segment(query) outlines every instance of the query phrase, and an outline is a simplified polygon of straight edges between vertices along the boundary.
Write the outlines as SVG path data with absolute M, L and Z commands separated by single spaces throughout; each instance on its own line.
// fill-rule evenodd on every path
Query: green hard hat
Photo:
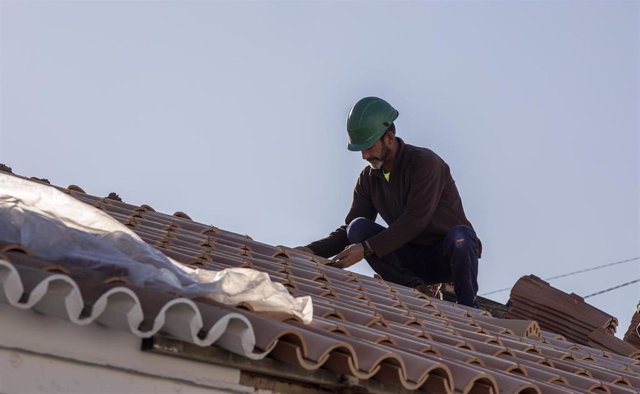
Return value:
M 360 151 L 368 149 L 382 136 L 392 123 L 398 116 L 399 112 L 383 99 L 375 97 L 365 97 L 358 101 L 350 110 L 347 120 L 347 129 L 349 137 L 348 149 L 351 151 Z

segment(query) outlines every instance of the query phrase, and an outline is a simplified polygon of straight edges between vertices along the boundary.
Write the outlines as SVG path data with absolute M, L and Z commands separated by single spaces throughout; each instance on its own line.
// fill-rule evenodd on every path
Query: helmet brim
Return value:
M 349 151 L 358 152 L 358 151 L 362 151 L 368 149 L 375 144 L 375 140 L 371 143 L 367 143 L 355 144 L 348 143 L 347 147 Z
M 370 148 L 384 135 L 387 130 L 386 126 L 385 128 L 378 131 L 373 135 L 365 141 L 358 144 L 356 144 L 349 142 L 347 147 L 349 151 L 362 151 Z

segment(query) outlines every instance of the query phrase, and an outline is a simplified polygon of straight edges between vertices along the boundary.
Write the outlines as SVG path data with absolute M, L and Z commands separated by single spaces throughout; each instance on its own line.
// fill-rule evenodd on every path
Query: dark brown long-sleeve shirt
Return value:
M 385 179 L 382 170 L 375 170 L 368 166 L 361 172 L 355 187 L 351 209 L 346 217 L 345 224 L 334 231 L 327 237 L 307 245 L 317 255 L 327 257 L 337 254 L 350 244 L 346 231 L 347 224 L 360 216 L 374 221 L 378 213 L 390 227 L 368 240 L 374 253 L 379 257 L 383 257 L 409 243 L 418 245 L 431 246 L 442 240 L 453 226 L 460 225 L 472 226 L 465 216 L 461 199 L 447 164 L 431 150 L 410 145 L 397 138 L 400 146 L 392 168 L 389 182 Z

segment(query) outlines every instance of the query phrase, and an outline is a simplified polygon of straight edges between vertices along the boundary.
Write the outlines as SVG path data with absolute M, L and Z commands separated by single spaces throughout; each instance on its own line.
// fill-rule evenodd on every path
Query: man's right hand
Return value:
M 364 248 L 361 242 L 356 244 L 352 244 L 348 246 L 341 252 L 334 257 L 329 265 L 333 267 L 342 268 L 346 268 L 351 266 L 355 264 L 364 258 Z

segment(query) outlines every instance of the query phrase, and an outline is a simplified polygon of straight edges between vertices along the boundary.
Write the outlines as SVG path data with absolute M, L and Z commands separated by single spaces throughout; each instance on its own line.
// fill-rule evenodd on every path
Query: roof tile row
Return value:
M 290 318 L 256 313 L 243 306 L 234 308 L 203 299 L 188 299 L 179 294 L 161 294 L 157 291 L 132 287 L 126 283 L 126 272 L 85 272 L 64 262 L 46 262 L 6 244 L 1 272 L 16 271 L 25 287 L 16 291 L 16 279 L 9 281 L 0 274 L 4 294 L 11 294 L 10 304 L 25 308 L 24 301 L 51 276 L 76 285 L 81 302 L 74 313 L 144 335 L 163 333 L 200 345 L 220 344 L 214 334 L 234 336 L 235 330 L 221 329 L 219 322 L 226 318 L 228 325 L 237 320 L 254 329 L 255 346 L 248 355 L 269 353 L 269 357 L 313 371 L 322 368 L 338 373 L 400 385 L 407 389 L 424 389 L 435 392 L 469 392 L 473 391 L 558 393 L 583 392 L 637 393 L 640 388 L 640 357 L 630 358 L 566 341 L 563 337 L 544 330 L 535 321 L 496 319 L 486 312 L 427 297 L 412 289 L 324 265 L 327 260 L 285 247 L 266 245 L 248 237 L 191 221 L 186 215 L 168 215 L 156 212 L 148 206 L 135 206 L 115 200 L 87 195 L 77 188 L 62 189 L 80 200 L 105 211 L 132 229 L 144 240 L 178 261 L 197 267 L 217 270 L 230 267 L 249 267 L 269 273 L 273 280 L 282 283 L 294 296 L 311 295 L 314 303 L 314 320 L 309 326 Z M 141 309 L 135 321 L 125 320 L 108 315 L 134 298 L 128 303 Z M 48 306 L 40 309 L 80 323 L 86 322 Z M 40 292 L 38 304 L 53 296 L 50 290 Z M 189 328 L 198 315 L 202 322 L 197 329 Z

